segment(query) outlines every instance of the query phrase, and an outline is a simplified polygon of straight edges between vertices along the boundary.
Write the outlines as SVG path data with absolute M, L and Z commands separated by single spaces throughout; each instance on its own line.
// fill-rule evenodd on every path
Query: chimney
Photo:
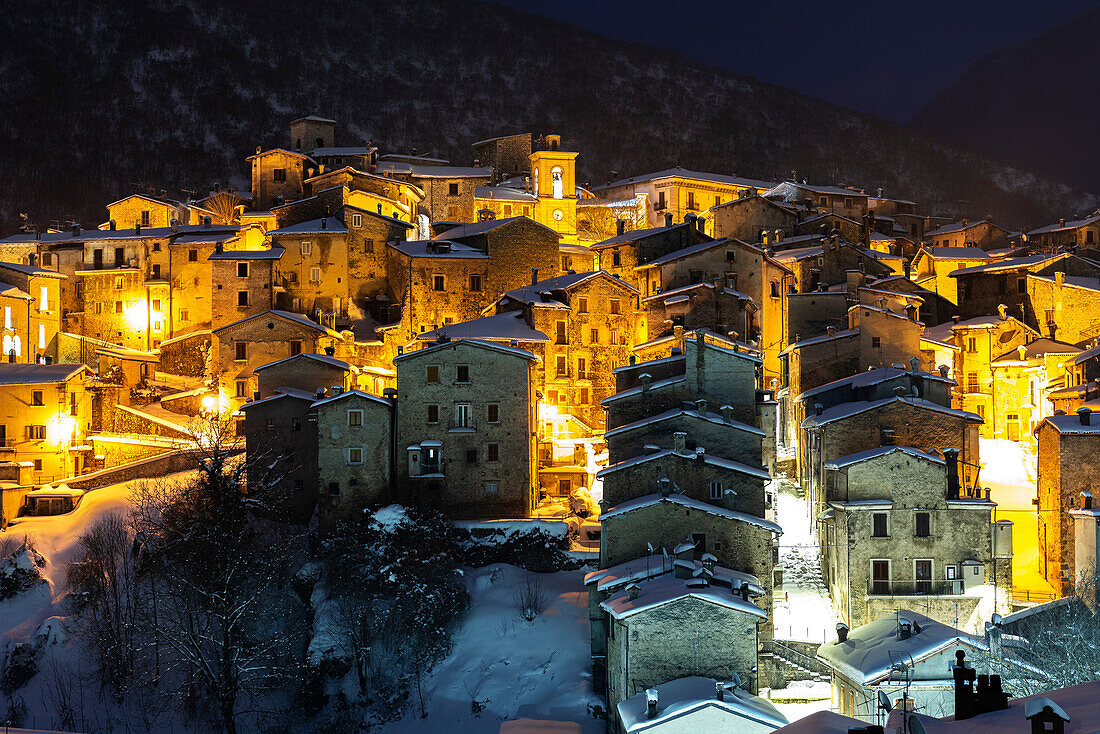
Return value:
M 1082 495 L 1082 508 L 1087 510 L 1093 508 L 1093 496 L 1091 492 L 1086 490 L 1081 493 Z
M 109 220 L 109 230 L 111 231 L 115 231 L 116 229 L 116 223 L 114 219 Z
M 722 418 L 724 423 L 732 423 L 732 417 L 733 407 L 727 404 L 722 406 L 720 410 L 721 410 Z
M 619 236 L 623 235 L 625 232 L 626 221 L 622 219 L 616 219 L 616 235 Z
M 663 477 L 658 480 L 658 484 L 660 489 L 660 493 L 662 497 L 669 497 L 672 492 L 672 481 L 667 477 Z M 660 450 L 657 447 L 649 445 L 644 449 L 653 448 Z
M 954 683 L 955 717 L 956 721 L 968 719 L 974 715 L 973 684 L 977 673 L 965 663 L 965 651 L 960 649 L 955 652 L 956 662 L 952 669 Z
M 642 390 L 643 394 L 648 393 L 652 380 L 652 376 L 648 373 L 643 373 L 639 376 L 639 380 L 642 385 Z
M 960 484 L 958 460 L 959 458 L 959 450 L 953 447 L 949 447 L 942 450 L 946 466 L 948 489 L 948 499 L 958 499 L 960 495 Z
M 135 234 L 140 234 L 141 232 L 141 225 L 139 222 L 135 222 L 134 229 Z
M 815 415 L 820 416 L 823 414 L 824 406 L 819 402 L 814 404 Z
M 901 618 L 898 623 L 897 630 L 897 639 L 902 640 L 911 639 L 913 632 L 912 624 L 907 620 Z
M 665 227 L 673 227 L 673 214 L 670 212 L 665 212 Z
M 920 360 L 918 357 L 914 356 L 909 359 L 910 369 L 911 372 L 915 372 L 918 371 L 919 364 Z
M 1082 406 L 1077 411 L 1081 426 L 1091 426 L 1091 414 L 1092 410 L 1088 407 Z
M 718 701 L 724 701 L 726 687 L 724 683 L 720 681 L 715 681 L 716 693 L 716 697 Z
M 684 330 L 682 325 L 674 325 L 673 330 L 674 339 L 679 340 L 683 339 L 683 334 Z
M 704 398 L 696 401 L 696 405 L 698 412 L 701 416 L 706 416 L 707 412 L 707 402 Z
M 849 627 L 842 622 L 836 624 L 837 639 L 838 638 L 837 642 L 842 643 L 846 642 L 848 635 L 849 631 Z
M 895 396 L 900 398 L 904 398 L 907 392 L 907 388 L 903 386 L 896 386 L 893 390 Z
M 327 218 L 323 217 L 322 217 L 320 221 L 320 229 L 322 230 L 326 230 L 327 228 Z
M 1059 222 L 1059 226 L 1060 228 L 1064 228 L 1065 226 L 1065 220 L 1064 218 L 1060 218 Z
M 635 600 L 638 598 L 639 588 L 637 584 L 631 583 L 627 588 L 628 599 Z
M 72 233 L 73 237 L 79 237 L 81 234 L 81 227 L 79 223 L 74 223 L 72 226 Z
M 673 432 L 674 447 L 674 451 L 678 453 L 684 453 L 686 450 L 686 439 L 687 435 L 686 432 Z
M 628 362 L 630 366 L 634 366 L 636 363 L 636 355 L 632 354 L 628 356 Z
M 658 705 L 659 697 L 658 690 L 654 688 L 646 689 L 647 711 L 647 718 L 650 719 L 656 718 L 658 714 Z
M 940 365 L 938 369 L 939 373 L 941 377 L 947 379 L 950 369 L 947 365 Z
M 531 284 L 534 285 L 538 282 L 538 271 L 539 271 L 538 267 L 531 267 Z
M 997 308 L 999 317 L 1002 321 L 1007 319 L 1007 306 L 1004 304 L 998 304 Z
M 1065 280 L 1065 271 L 1056 271 L 1054 275 L 1055 275 L 1055 281 L 1056 285 L 1060 287 L 1064 286 Z

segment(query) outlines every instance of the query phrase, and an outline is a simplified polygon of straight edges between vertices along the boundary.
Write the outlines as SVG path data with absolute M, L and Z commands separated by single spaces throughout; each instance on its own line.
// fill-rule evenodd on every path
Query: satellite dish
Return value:
M 893 707 L 888 697 L 884 691 L 880 689 L 877 692 L 877 699 L 878 707 L 887 713 L 892 711 Z
M 918 718 L 910 717 L 907 722 L 909 734 L 927 734 L 926 730 L 922 723 Z

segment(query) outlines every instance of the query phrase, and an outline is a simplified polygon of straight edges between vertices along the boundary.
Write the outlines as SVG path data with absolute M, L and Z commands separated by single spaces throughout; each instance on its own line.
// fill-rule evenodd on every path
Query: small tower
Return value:
M 561 150 L 561 135 L 546 135 L 544 146 L 530 155 L 532 183 L 537 198 L 534 214 L 535 221 L 557 231 L 567 240 L 575 238 L 577 230 L 576 217 L 576 202 L 575 161 L 578 153 Z
M 318 148 L 334 147 L 334 133 L 336 121 L 315 115 L 311 115 L 293 120 L 290 124 L 290 149 L 295 152 L 309 154 Z

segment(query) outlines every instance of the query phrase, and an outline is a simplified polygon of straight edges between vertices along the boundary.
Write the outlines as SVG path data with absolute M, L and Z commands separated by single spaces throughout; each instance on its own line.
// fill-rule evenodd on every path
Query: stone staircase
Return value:
M 785 688 L 790 682 L 809 680 L 825 682 L 830 681 L 830 671 L 826 665 L 815 658 L 795 648 L 805 646 L 807 643 L 800 643 L 766 640 L 759 656 L 759 666 L 762 686 L 773 688 Z

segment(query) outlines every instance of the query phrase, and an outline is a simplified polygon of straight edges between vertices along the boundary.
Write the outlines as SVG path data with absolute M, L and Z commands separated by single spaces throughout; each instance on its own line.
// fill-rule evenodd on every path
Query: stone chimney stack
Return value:
M 674 450 L 678 453 L 684 453 L 686 450 L 686 438 L 687 436 L 686 432 L 676 432 L 673 434 L 674 444 Z

